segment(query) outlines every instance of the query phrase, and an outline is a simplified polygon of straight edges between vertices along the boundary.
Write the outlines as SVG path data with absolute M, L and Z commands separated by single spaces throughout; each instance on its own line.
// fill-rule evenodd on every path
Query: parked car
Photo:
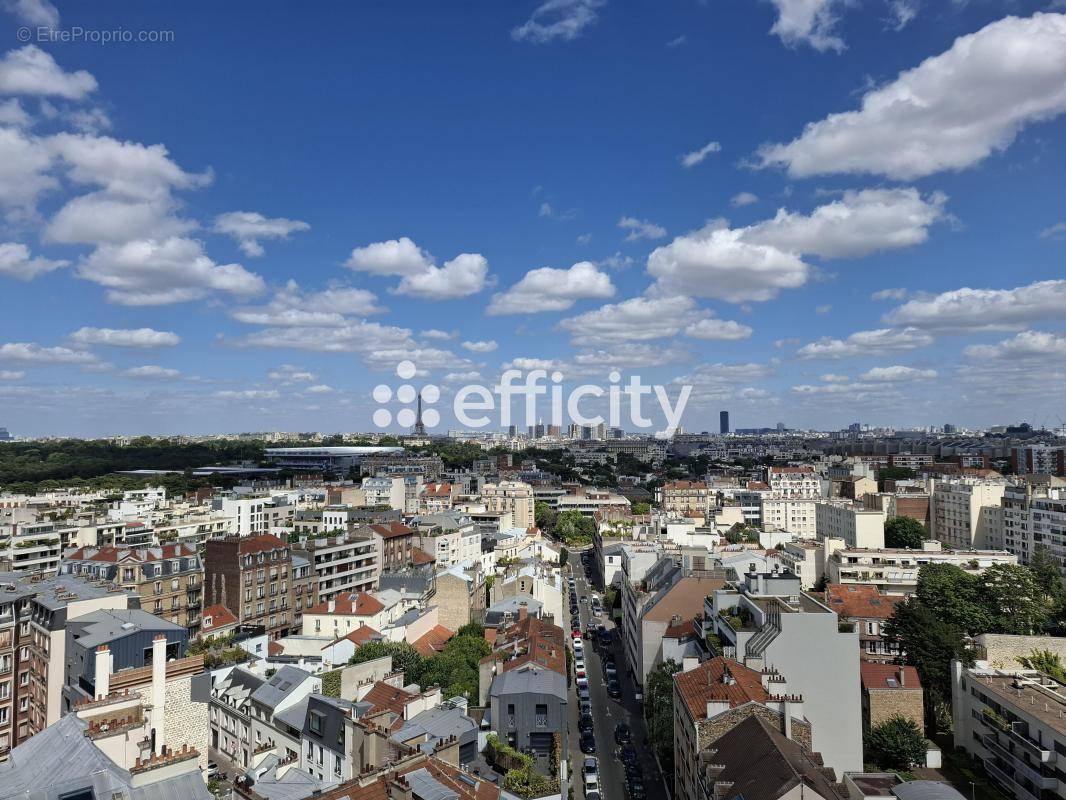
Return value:
M 583 761 L 582 772 L 583 784 L 586 795 L 591 791 L 599 792 L 599 781 L 598 762 L 595 757 L 587 757 Z
M 615 742 L 620 745 L 631 744 L 632 740 L 632 734 L 629 725 L 624 722 L 621 722 L 615 726 L 614 733 Z
M 579 690 L 583 689 L 587 691 L 589 688 L 589 683 L 587 677 L 582 676 L 578 676 L 576 682 Z
M 580 739 L 580 748 L 582 753 L 588 754 L 592 754 L 596 753 L 596 745 L 594 732 L 590 730 L 582 733 Z
M 619 747 L 616 753 L 618 759 L 627 764 L 635 764 L 637 760 L 637 755 L 635 749 L 632 744 L 626 744 Z
M 591 702 L 587 700 L 579 700 L 579 713 L 584 716 L 585 715 L 591 716 L 592 710 Z
M 630 798 L 630 800 L 646 800 L 647 795 L 642 780 L 626 781 L 626 788 Z
M 582 714 L 579 718 L 579 722 L 578 725 L 580 733 L 584 733 L 587 731 L 594 731 L 594 721 L 591 715 Z
M 586 680 L 585 685 L 578 685 L 577 693 L 580 701 L 590 701 L 590 694 L 588 685 Z
M 219 767 L 217 763 L 213 761 L 209 761 L 207 767 L 206 773 L 208 778 L 217 778 L 219 774 Z
M 621 698 L 621 690 L 620 683 L 616 680 L 608 681 L 607 692 L 610 698 L 617 700 Z

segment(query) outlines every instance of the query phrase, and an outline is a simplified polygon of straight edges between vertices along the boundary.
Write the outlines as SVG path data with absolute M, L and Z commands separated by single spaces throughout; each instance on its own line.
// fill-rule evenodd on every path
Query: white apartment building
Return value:
M 951 548 L 966 549 L 987 547 L 984 539 L 988 526 L 985 518 L 988 514 L 987 508 L 1000 505 L 1007 483 L 1000 479 L 962 478 L 931 480 L 930 515 L 931 536 Z
M 814 538 L 817 533 L 816 500 L 768 495 L 762 495 L 760 507 L 760 525 L 765 530 L 784 530 L 792 534 L 794 538 Z
M 384 506 L 402 512 L 406 510 L 407 499 L 407 491 L 403 477 L 378 476 L 380 477 L 367 477 L 363 479 L 361 486 L 365 495 L 365 502 L 368 507 Z
M 934 563 L 954 565 L 972 574 L 979 574 L 994 564 L 1018 564 L 1017 557 L 1002 550 L 942 550 L 938 541 L 924 542 L 922 550 L 900 549 L 867 549 L 847 548 L 838 540 L 822 540 L 829 552 L 826 567 L 829 582 L 843 584 L 864 584 L 877 586 L 880 591 L 891 594 L 911 594 L 916 591 L 919 571 L 923 565 Z
M 1036 486 L 1025 483 L 1006 486 L 1000 505 L 983 509 L 983 519 L 988 546 L 1014 554 L 1022 564 L 1028 564 L 1038 547 L 1042 547 L 1062 565 L 1066 562 L 1066 487 Z
M 767 482 L 774 496 L 796 499 L 817 499 L 824 496 L 821 477 L 810 467 L 767 467 Z
M 862 718 L 859 663 L 860 659 L 859 634 L 852 630 L 840 630 L 837 614 L 810 595 L 801 592 L 799 581 L 789 573 L 749 573 L 737 584 L 711 593 L 704 606 L 704 625 L 719 636 L 727 655 L 754 670 L 771 669 L 786 677 L 789 692 L 802 696 L 804 713 L 811 726 L 812 751 L 821 753 L 826 766 L 834 769 L 837 775 L 862 769 Z
M 631 505 L 625 497 L 611 493 L 607 491 L 588 488 L 583 493 L 575 494 L 568 494 L 558 498 L 557 509 L 559 513 L 572 510 L 577 510 L 584 516 L 592 518 L 598 511 L 611 509 L 629 511 Z
M 1066 781 L 1060 780 L 1062 763 L 1066 758 L 1066 686 L 1048 677 L 1032 671 L 991 669 L 987 662 L 978 661 L 973 668 L 964 668 L 958 661 L 952 661 L 952 709 L 954 721 L 954 744 L 982 762 L 986 772 L 1015 800 L 1037 800 L 1050 797 L 1066 797 Z
M 235 518 L 235 532 L 242 537 L 253 536 L 270 533 L 276 527 L 289 527 L 295 518 L 296 506 L 295 498 L 286 492 L 282 494 L 257 494 L 248 496 L 226 497 L 222 498 L 219 505 L 222 515 Z
M 825 568 L 825 546 L 824 541 L 807 540 L 796 540 L 784 544 L 784 548 L 779 554 L 779 558 L 783 567 L 799 578 L 801 587 L 805 591 L 813 588 L 823 576 Z
M 843 540 L 848 548 L 858 548 L 879 549 L 884 547 L 884 529 L 886 518 L 884 511 L 868 509 L 861 505 L 845 502 L 824 501 L 815 504 L 816 527 L 817 538 L 822 539 L 830 538 Z
M 343 534 L 330 537 L 310 537 L 299 547 L 294 546 L 293 551 L 310 561 L 313 576 L 312 583 L 316 591 L 314 597 L 307 600 L 308 605 L 319 604 L 334 598 L 340 594 L 376 590 L 380 576 L 381 560 L 379 541 L 374 537 L 351 534 Z
M 503 512 L 511 512 L 514 526 L 529 528 L 535 525 L 534 507 L 535 503 L 532 488 L 529 484 L 519 481 L 503 481 L 495 484 L 485 484 L 481 496 L 488 512 L 496 513 Z

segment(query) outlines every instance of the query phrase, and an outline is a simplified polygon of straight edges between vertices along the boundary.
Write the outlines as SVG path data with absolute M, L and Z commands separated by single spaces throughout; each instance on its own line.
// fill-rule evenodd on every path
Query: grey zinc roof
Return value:
M 306 697 L 305 698 L 286 709 L 277 713 L 274 717 L 274 722 L 281 722 L 298 731 L 302 729 L 306 716 L 308 701 Z
M 302 684 L 304 680 L 310 677 L 310 673 L 290 665 L 285 665 L 280 669 L 269 679 L 255 690 L 251 696 L 252 700 L 269 708 L 274 709 L 280 703 L 296 688 Z
M 404 742 L 424 734 L 434 742 L 453 736 L 460 740 L 465 734 L 477 730 L 477 724 L 458 707 L 447 708 L 437 707 L 419 713 L 406 722 L 400 730 L 393 734 L 395 741 Z
M 247 770 L 245 774 L 253 777 L 255 793 L 269 800 L 303 800 L 322 788 L 323 784 L 307 772 L 295 766 L 286 771 L 279 780 L 276 775 L 277 755 L 269 755 L 258 768 Z
M 115 594 L 125 594 L 130 597 L 136 597 L 135 592 L 109 591 L 107 585 L 99 585 L 83 577 L 67 574 L 61 574 L 33 582 L 26 573 L 4 572 L 0 574 L 0 584 L 13 584 L 17 587 L 15 592 L 4 592 L 0 597 L 5 596 L 9 597 L 35 595 L 35 599 L 46 608 L 53 611 L 66 607 L 71 600 L 96 599 Z M 61 599 L 66 593 L 77 595 L 70 600 Z
M 131 787 L 131 775 L 106 756 L 83 734 L 87 724 L 72 714 L 60 718 L 57 722 L 12 750 L 7 761 L 0 764 L 0 800 L 53 800 L 90 787 L 97 797 L 117 797 L 123 800 L 212 800 L 199 771 L 152 783 L 136 788 Z
M 964 795 L 948 784 L 929 780 L 919 780 L 902 783 L 893 787 L 891 791 L 900 800 L 965 800 Z
M 527 666 L 504 672 L 493 679 L 490 691 L 491 696 L 531 693 L 542 694 L 552 694 L 565 701 L 567 694 L 566 679 L 558 673 L 546 668 L 537 666 Z
M 76 635 L 78 643 L 89 649 L 109 643 L 139 631 L 152 631 L 185 633 L 184 627 L 160 618 L 140 609 L 115 609 L 91 612 L 68 621 L 70 627 L 80 629 L 81 633 Z
M 459 796 L 457 792 L 445 786 L 435 779 L 426 769 L 422 768 L 408 773 L 404 777 L 411 787 L 413 795 L 423 800 L 457 800 Z

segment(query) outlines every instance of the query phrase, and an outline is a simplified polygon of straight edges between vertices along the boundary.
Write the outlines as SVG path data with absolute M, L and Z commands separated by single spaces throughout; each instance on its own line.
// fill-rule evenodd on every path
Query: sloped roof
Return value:
M 863 689 L 906 690 L 920 690 L 922 687 L 919 675 L 915 667 L 867 662 L 860 662 L 860 673 Z M 903 680 L 900 680 L 901 672 Z
M 422 656 L 429 657 L 441 651 L 446 644 L 456 633 L 441 625 L 436 625 L 425 634 L 414 641 L 412 645 Z
M 241 538 L 238 545 L 238 552 L 243 555 L 278 549 L 287 549 L 288 545 L 277 537 L 269 534 L 260 534 L 260 535 L 245 537 Z
M 731 708 L 750 702 L 764 703 L 770 696 L 763 686 L 761 673 L 731 659 L 715 657 L 686 672 L 675 674 L 674 683 L 692 718 L 697 720 L 707 718 L 706 706 L 709 701 L 728 702 Z
M 826 604 L 841 617 L 887 619 L 894 613 L 896 604 L 903 600 L 903 596 L 893 596 L 883 595 L 874 585 L 828 584 L 826 588 Z
M 201 630 L 202 634 L 209 635 L 214 630 L 236 624 L 238 621 L 237 617 L 222 604 L 217 604 L 206 607 L 203 611 L 203 615 L 204 623 Z M 206 621 L 210 619 L 210 624 Z
M 371 524 L 369 527 L 380 536 L 384 538 L 390 538 L 413 535 L 414 530 L 401 523 L 395 522 L 384 524 Z
M 838 798 L 832 782 L 823 769 L 820 757 L 806 752 L 795 742 L 785 737 L 760 717 L 750 716 L 713 743 L 711 759 L 714 763 L 726 767 L 716 780 L 730 785 L 720 800 L 777 800 L 796 787 L 802 786 L 824 798 Z
M 366 592 L 342 593 L 331 601 L 326 601 L 306 609 L 305 614 L 331 614 L 349 616 L 373 616 L 384 610 L 385 606 L 382 602 L 372 595 Z M 329 607 L 330 602 L 333 602 L 334 606 L 332 612 Z
M 419 548 L 413 547 L 411 554 L 411 560 L 414 565 L 422 565 L 436 562 L 436 558 L 434 556 Z
M 362 702 L 372 704 L 367 714 L 375 714 L 384 711 L 390 711 L 402 717 L 407 702 L 418 696 L 403 689 L 378 681 L 363 698 Z
M 352 631 L 345 636 L 341 637 L 322 648 L 324 649 L 344 640 L 352 641 L 357 647 L 365 642 L 382 638 L 382 634 L 371 626 L 361 624 L 358 628 Z

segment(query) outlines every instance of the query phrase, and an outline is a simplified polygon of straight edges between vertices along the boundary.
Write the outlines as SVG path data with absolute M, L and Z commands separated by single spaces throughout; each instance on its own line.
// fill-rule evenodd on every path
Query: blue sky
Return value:
M 1066 14 L 1044 2 L 917 0 L 741 0 L 632 4 L 595 0 L 495 3 L 284 4 L 186 3 L 179 13 L 153 3 L 74 4 L 5 0 L 0 25 L 0 424 L 24 435 L 372 429 L 373 386 L 399 383 L 393 367 L 406 357 L 445 394 L 472 379 L 494 384 L 504 366 L 558 368 L 570 383 L 602 380 L 610 367 L 671 387 L 694 386 L 683 424 L 687 430 L 713 429 L 719 409 L 730 409 L 734 425 L 834 428 L 849 424 L 1059 424 L 1066 363 Z M 41 33 L 89 31 L 165 32 L 166 43 L 60 41 Z

